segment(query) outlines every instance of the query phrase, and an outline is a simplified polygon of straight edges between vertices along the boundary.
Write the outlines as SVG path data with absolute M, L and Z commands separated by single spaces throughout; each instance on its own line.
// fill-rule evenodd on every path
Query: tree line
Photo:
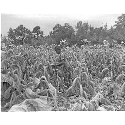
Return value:
M 44 33 L 39 26 L 34 27 L 32 31 L 22 25 L 19 25 L 16 29 L 10 28 L 7 34 L 7 36 L 2 36 L 1 39 L 2 46 L 4 43 L 4 46 L 8 47 L 12 45 L 18 46 L 19 45 L 27 44 L 34 47 L 47 44 L 49 45 L 54 44 L 58 45 L 62 42 L 60 41 L 65 41 L 65 44 L 68 46 L 76 45 L 79 46 L 87 44 L 92 45 L 104 44 L 103 43 L 103 41 L 106 40 L 109 42 L 110 46 L 113 46 L 115 43 L 120 44 L 125 44 L 125 14 L 123 14 L 119 16 L 115 22 L 115 24 L 109 28 L 108 29 L 108 25 L 106 23 L 104 26 L 98 27 L 94 27 L 89 24 L 81 21 L 77 22 L 77 23 L 74 29 L 69 23 L 65 23 L 64 25 L 56 24 L 53 28 L 49 35 L 45 36 L 44 37 Z

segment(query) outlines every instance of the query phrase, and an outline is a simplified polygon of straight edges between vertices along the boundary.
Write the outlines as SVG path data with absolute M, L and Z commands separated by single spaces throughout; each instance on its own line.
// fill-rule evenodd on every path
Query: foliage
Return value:
M 73 29 L 68 23 L 63 26 L 59 25 L 59 24 L 55 26 L 52 33 L 47 37 L 39 36 L 36 38 L 31 37 L 30 44 L 24 44 L 23 38 L 19 43 L 16 39 L 17 36 L 21 36 L 22 39 L 28 32 L 32 36 L 32 33 L 37 33 L 39 34 L 40 28 L 39 26 L 34 27 L 33 32 L 31 33 L 22 25 L 15 29 L 10 29 L 8 38 L 4 37 L 1 42 L 5 43 L 4 50 L 2 47 L 1 70 L 1 111 L 46 111 L 44 110 L 60 111 L 121 111 L 125 110 L 124 106 L 125 92 L 125 75 L 124 68 L 125 46 L 116 44 L 117 46 L 110 47 L 107 41 L 103 41 L 103 38 L 108 40 L 107 35 L 113 36 L 107 28 L 107 25 L 101 28 L 94 28 L 90 26 L 86 23 L 78 22 L 77 25 L 77 33 L 75 34 Z M 88 43 L 81 46 L 74 45 L 68 47 L 64 45 L 60 44 L 59 53 L 56 44 L 62 40 L 65 40 L 70 43 L 75 36 L 76 43 L 83 39 L 88 39 L 83 41 Z M 124 19 L 120 17 L 116 27 L 123 24 Z M 95 46 L 91 43 L 94 41 L 105 43 Z M 111 30 L 115 33 L 115 28 Z M 95 39 L 89 42 L 87 42 L 91 39 Z

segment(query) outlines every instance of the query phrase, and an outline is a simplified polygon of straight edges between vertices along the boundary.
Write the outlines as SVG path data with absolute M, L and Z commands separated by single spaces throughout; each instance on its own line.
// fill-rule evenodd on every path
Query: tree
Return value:
M 11 28 L 10 28 L 8 32 L 8 37 L 10 40 L 12 44 L 16 43 L 16 38 L 14 30 Z
M 115 21 L 116 25 L 115 23 L 114 28 L 113 38 L 119 42 L 117 43 L 121 43 L 122 40 L 125 44 L 125 14 L 121 14 L 123 15 L 119 16 L 117 21 Z
M 15 29 L 10 28 L 8 32 L 8 37 L 12 44 L 17 45 L 15 46 L 22 45 L 23 45 L 24 41 L 24 40 L 27 36 L 31 35 L 31 31 L 23 26 L 24 25 L 20 25 Z
M 61 24 L 56 24 L 53 29 L 54 30 L 50 32 L 50 37 L 51 35 L 53 39 L 54 38 L 56 40 L 56 44 L 60 44 L 60 41 L 67 39 L 71 39 L 72 35 L 74 35 L 74 30 L 72 26 L 71 26 L 67 23 L 65 23 L 64 26 L 60 25 Z
M 10 48 L 12 44 L 11 43 L 6 36 L 2 37 L 1 38 L 1 50 L 4 50 L 2 51 L 6 50 L 10 49 Z
M 78 22 L 77 23 L 76 30 L 77 28 L 76 34 L 77 44 L 80 45 L 87 44 L 91 43 L 92 45 L 97 44 L 101 41 L 102 41 L 104 33 L 104 31 L 108 30 L 106 29 L 107 28 L 105 24 L 104 28 L 105 26 L 105 29 L 102 28 L 104 27 L 95 28 L 90 25 L 87 23 L 82 23 L 82 21 L 80 21 Z M 90 42 L 85 42 L 87 41 L 92 41 Z
M 84 39 L 87 39 L 87 37 L 89 30 L 89 24 L 87 23 L 82 23 L 82 21 L 78 21 L 80 22 L 77 22 L 76 31 L 77 29 L 76 34 L 77 42 L 79 42 Z
M 34 37 L 38 39 L 38 37 L 43 37 L 43 31 L 40 30 L 40 26 L 36 26 L 35 28 L 34 26 L 32 33 Z
M 118 21 L 115 21 L 116 24 L 113 26 L 116 26 L 116 28 L 120 28 L 124 29 L 125 27 L 125 14 L 122 14 L 122 15 L 118 17 Z

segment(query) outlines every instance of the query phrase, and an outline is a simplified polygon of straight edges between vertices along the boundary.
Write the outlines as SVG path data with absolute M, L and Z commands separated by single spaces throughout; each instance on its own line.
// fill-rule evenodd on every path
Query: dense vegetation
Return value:
M 122 14 L 118 19 L 115 25 L 109 29 L 108 29 L 106 24 L 104 27 L 96 28 L 93 27 L 87 23 L 78 22 L 75 30 L 67 23 L 62 26 L 59 23 L 55 26 L 48 36 L 44 36 L 44 32 L 40 28 L 39 26 L 34 27 L 32 32 L 26 28 L 22 24 L 15 29 L 10 28 L 7 36 L 2 37 L 1 56 L 1 111 L 42 111 L 46 110 L 59 111 L 103 111 L 101 110 L 110 111 L 124 111 L 125 109 L 125 41 L 125 14 Z

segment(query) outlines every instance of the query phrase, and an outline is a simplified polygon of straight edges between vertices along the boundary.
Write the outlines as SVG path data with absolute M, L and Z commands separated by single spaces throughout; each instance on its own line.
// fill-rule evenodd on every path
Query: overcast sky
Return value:
M 52 32 L 52 28 L 58 23 L 62 25 L 65 23 L 68 23 L 74 27 L 75 27 L 78 21 L 88 22 L 90 24 L 95 27 L 98 27 L 103 25 L 107 23 L 108 25 L 109 26 L 114 25 L 115 21 L 116 21 L 119 14 L 114 14 L 92 15 L 91 14 L 85 15 L 86 14 L 82 15 L 23 15 L 25 14 L 21 15 L 3 14 L 1 16 L 1 31 L 2 35 L 7 35 L 7 33 L 10 27 L 13 28 L 15 28 L 21 24 L 22 24 L 27 28 L 31 30 L 36 26 L 40 26 L 42 31 L 44 31 L 44 34 L 47 35 L 48 35 L 51 30 Z

